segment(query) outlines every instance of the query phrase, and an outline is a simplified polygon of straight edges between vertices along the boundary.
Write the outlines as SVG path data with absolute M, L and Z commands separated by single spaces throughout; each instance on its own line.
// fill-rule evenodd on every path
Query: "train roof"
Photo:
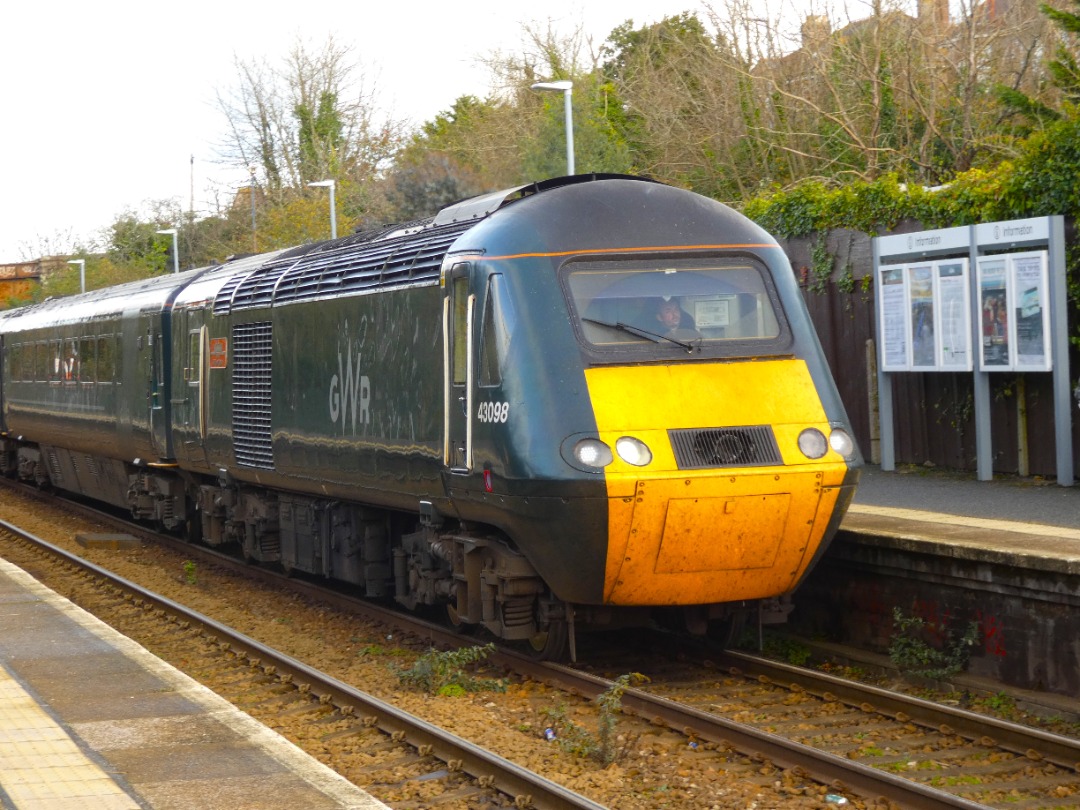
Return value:
M 236 273 L 216 291 L 213 306 L 215 314 L 366 291 L 391 286 L 397 287 L 429 285 L 438 282 L 443 260 L 458 237 L 501 208 L 524 198 L 565 186 L 617 178 L 652 184 L 656 181 L 621 175 L 590 174 L 559 178 L 520 186 L 471 198 L 444 208 L 435 217 L 362 231 L 343 238 L 304 246 L 283 252 L 246 273 Z
M 654 246 L 704 244 L 717 237 L 717 222 L 723 222 L 725 237 L 737 240 L 773 240 L 755 224 L 718 202 L 646 178 L 604 173 L 556 178 L 487 194 L 452 204 L 430 218 L 358 232 L 342 238 L 234 259 L 220 265 L 152 278 L 31 305 L 0 314 L 0 329 L 24 329 L 103 318 L 126 311 L 162 311 L 170 307 L 212 306 L 215 314 L 346 294 L 357 294 L 385 287 L 425 286 L 438 283 L 443 261 L 453 252 L 483 252 L 511 245 L 519 250 L 540 249 L 555 242 L 579 249 L 617 247 L 616 239 L 626 240 L 626 209 L 620 205 L 596 205 L 598 191 L 616 188 L 638 207 L 648 204 L 652 212 L 634 238 Z M 475 227 L 486 221 L 512 223 L 492 242 L 487 241 L 492 231 Z
M 655 246 L 718 243 L 718 222 L 722 222 L 725 239 L 776 244 L 761 228 L 719 202 L 645 178 L 621 175 L 591 174 L 551 179 L 484 195 L 447 206 L 433 218 L 361 232 L 339 239 L 291 249 L 243 272 L 235 272 L 213 293 L 214 314 L 365 292 L 387 287 L 427 286 L 438 282 L 445 257 L 456 252 L 481 252 L 516 241 L 521 248 L 531 241 L 539 251 L 552 244 L 597 249 L 597 239 L 627 240 L 626 217 L 650 200 L 645 232 L 632 234 L 637 241 L 655 234 Z M 476 227 L 486 220 L 501 221 L 510 209 L 520 212 L 521 221 L 507 228 L 494 242 L 486 243 L 491 231 Z M 624 195 L 624 205 L 597 205 L 602 190 Z

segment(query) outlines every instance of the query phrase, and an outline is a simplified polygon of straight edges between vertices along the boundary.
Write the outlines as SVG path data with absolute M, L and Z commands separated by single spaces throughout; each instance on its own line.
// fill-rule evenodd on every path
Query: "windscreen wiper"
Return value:
M 617 322 L 613 323 L 589 318 L 581 318 L 585 322 L 595 324 L 619 331 L 623 331 L 641 337 L 648 339 L 655 343 L 659 343 L 662 341 L 668 341 L 686 349 L 688 353 L 692 353 L 696 347 L 693 344 L 664 335 L 652 332 L 633 325 L 622 322 Z

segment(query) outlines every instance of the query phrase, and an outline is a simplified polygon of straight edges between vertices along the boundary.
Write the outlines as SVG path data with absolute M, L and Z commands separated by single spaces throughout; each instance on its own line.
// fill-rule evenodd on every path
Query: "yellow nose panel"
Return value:
M 812 426 L 827 432 L 828 426 L 805 362 L 795 360 L 589 369 L 586 374 L 601 439 L 613 447 L 620 436 L 631 435 L 644 440 L 653 451 L 653 461 L 644 467 L 633 467 L 617 458 L 605 471 L 609 508 L 609 543 L 606 564 L 605 601 L 610 604 L 702 604 L 764 598 L 793 590 L 825 534 L 847 466 L 835 452 L 816 462 L 805 458 L 795 445 L 799 431 Z M 771 466 L 678 470 L 666 429 L 731 427 L 769 424 L 785 463 Z
M 658 574 L 702 573 L 728 570 L 765 569 L 775 565 L 779 548 L 785 531 L 791 498 L 790 493 L 702 498 L 669 498 L 662 528 L 661 541 L 654 570 Z

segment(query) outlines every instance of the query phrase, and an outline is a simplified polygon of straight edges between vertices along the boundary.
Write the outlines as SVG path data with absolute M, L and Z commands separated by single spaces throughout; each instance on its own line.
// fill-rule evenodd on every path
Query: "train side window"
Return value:
M 25 343 L 20 345 L 19 349 L 20 357 L 20 380 L 25 381 L 32 381 L 34 372 L 33 363 L 33 343 Z
M 92 383 L 96 381 L 96 339 L 92 337 L 84 337 L 79 342 L 79 351 L 80 365 L 78 378 L 80 382 L 88 383 Z
M 184 372 L 184 378 L 190 384 L 196 386 L 200 384 L 199 373 L 200 344 L 201 334 L 200 330 L 193 330 L 189 332 L 188 348 Z
M 50 380 L 55 383 L 61 382 L 64 377 L 64 362 L 62 345 L 61 341 L 54 340 L 50 342 L 51 348 L 50 353 L 52 357 L 52 366 Z
M 469 291 L 469 278 L 464 275 L 453 279 L 453 345 L 452 380 L 454 385 L 462 385 L 466 384 L 468 347 L 467 334 L 468 327 L 467 320 Z
M 22 360 L 23 356 L 21 344 L 10 344 L 7 351 L 8 369 L 11 381 L 22 381 Z
M 50 347 L 48 342 L 41 342 L 37 344 L 35 351 L 35 371 L 34 376 L 37 381 L 44 382 L 50 380 Z
M 97 378 L 99 382 L 113 383 L 116 374 L 114 344 L 114 336 L 108 335 L 97 338 Z
M 485 303 L 481 337 L 479 385 L 489 387 L 501 385 L 501 374 L 509 349 L 510 340 L 514 330 L 515 314 L 513 303 L 507 292 L 505 282 L 501 274 L 493 274 L 489 279 Z
M 63 374 L 63 380 L 67 385 L 76 382 L 79 376 L 79 366 L 78 343 L 76 340 L 69 339 L 64 341 Z

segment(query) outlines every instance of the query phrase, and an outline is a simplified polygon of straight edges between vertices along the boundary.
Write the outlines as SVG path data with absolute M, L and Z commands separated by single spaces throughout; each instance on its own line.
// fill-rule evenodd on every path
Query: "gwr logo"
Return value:
M 336 425 L 340 419 L 343 435 L 349 423 L 355 436 L 358 418 L 361 425 L 370 423 L 370 382 L 368 376 L 360 374 L 360 353 L 356 351 L 356 369 L 354 374 L 351 344 L 347 344 L 346 354 L 338 353 L 338 373 L 331 377 L 329 392 L 329 409 L 331 421 Z

